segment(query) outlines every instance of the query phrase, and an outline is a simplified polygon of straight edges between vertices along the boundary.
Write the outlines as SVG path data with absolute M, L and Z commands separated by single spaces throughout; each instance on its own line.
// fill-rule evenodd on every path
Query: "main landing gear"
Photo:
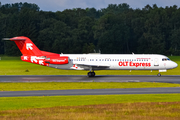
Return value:
M 94 71 L 92 72 L 88 72 L 87 75 L 89 77 L 94 77 L 95 76 L 95 72 Z

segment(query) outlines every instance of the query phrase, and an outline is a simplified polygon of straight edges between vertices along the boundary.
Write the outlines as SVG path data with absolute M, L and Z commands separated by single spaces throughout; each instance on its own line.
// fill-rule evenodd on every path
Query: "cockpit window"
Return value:
M 162 61 L 170 61 L 170 59 L 168 58 L 163 58 Z

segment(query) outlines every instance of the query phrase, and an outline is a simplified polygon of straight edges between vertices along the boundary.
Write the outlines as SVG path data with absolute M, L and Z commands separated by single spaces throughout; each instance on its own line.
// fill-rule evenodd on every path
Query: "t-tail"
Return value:
M 42 53 L 37 47 L 29 38 L 22 36 L 20 37 L 6 38 L 3 39 L 6 40 L 14 41 L 23 55 L 31 55 L 42 56 L 43 54 Z
M 49 64 L 68 64 L 69 60 L 68 57 L 64 56 L 62 57 L 61 58 L 59 54 L 43 51 L 39 50 L 39 49 L 28 37 L 20 36 L 21 37 L 5 38 L 2 40 L 7 40 L 14 41 L 21 52 L 22 53 L 21 60 L 24 61 L 33 63 L 42 65 L 49 66 Z

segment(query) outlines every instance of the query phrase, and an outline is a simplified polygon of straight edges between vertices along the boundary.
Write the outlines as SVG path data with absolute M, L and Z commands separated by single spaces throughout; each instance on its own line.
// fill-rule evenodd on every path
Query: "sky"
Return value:
M 108 4 L 117 4 L 126 3 L 131 6 L 130 7 L 134 9 L 139 8 L 141 9 L 144 8 L 148 3 L 151 7 L 154 3 L 155 4 L 159 7 L 163 7 L 177 5 L 179 9 L 180 5 L 180 0 L 0 0 L 1 4 L 8 4 L 20 2 L 24 3 L 25 2 L 29 3 L 33 3 L 37 4 L 40 8 L 40 10 L 46 11 L 50 11 L 54 12 L 58 11 L 62 11 L 66 9 L 81 8 L 85 9 L 86 8 L 90 8 L 94 7 L 96 9 L 107 8 Z

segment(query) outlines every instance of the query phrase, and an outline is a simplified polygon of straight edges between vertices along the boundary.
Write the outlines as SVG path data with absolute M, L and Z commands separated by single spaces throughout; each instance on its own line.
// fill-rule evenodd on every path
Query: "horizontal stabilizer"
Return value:
M 4 38 L 1 40 L 9 40 L 13 41 L 18 40 L 27 40 L 22 38 L 18 38 L 14 37 L 16 38 Z
M 12 38 L 4 38 L 1 40 L 10 40 Z

